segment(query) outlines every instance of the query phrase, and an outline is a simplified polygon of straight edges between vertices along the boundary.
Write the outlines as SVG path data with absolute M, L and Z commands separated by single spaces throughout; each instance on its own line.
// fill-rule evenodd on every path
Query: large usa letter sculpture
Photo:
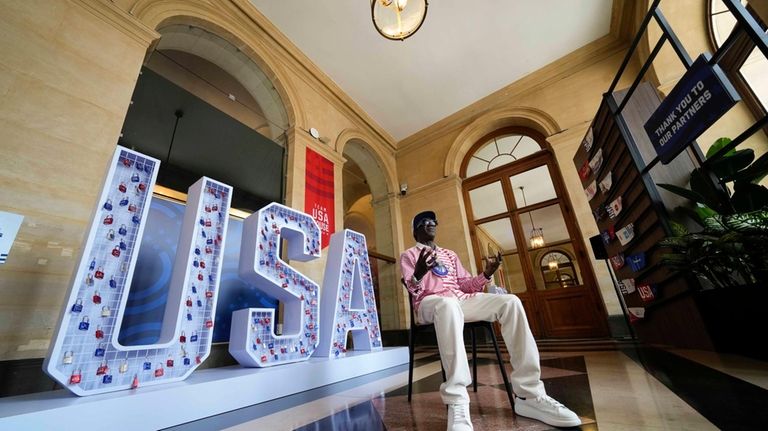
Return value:
M 220 263 L 226 235 L 232 187 L 204 177 L 190 188 L 159 342 L 153 345 L 125 346 L 119 344 L 118 338 L 135 265 L 159 165 L 157 160 L 118 146 L 111 163 L 73 281 L 43 368 L 56 381 L 79 396 L 184 380 L 206 358 L 210 351 L 221 267 Z
M 329 253 L 324 279 L 321 306 L 321 318 L 323 322 L 321 326 L 320 343 L 317 356 L 344 357 L 347 350 L 346 345 L 348 333 L 351 332 L 356 350 L 381 350 L 382 344 L 371 272 L 365 237 L 357 232 L 347 229 L 336 233 L 331 238 Z
M 283 302 L 285 316 L 282 335 L 275 335 L 275 309 L 252 308 L 235 311 L 232 317 L 229 351 L 242 366 L 263 367 L 305 360 L 311 356 L 318 344 L 318 285 L 282 260 L 280 256 L 280 246 L 283 239 L 287 242 L 287 253 L 290 260 L 307 261 L 320 257 L 320 231 L 316 222 L 308 215 L 274 202 L 248 217 L 244 223 L 239 269 L 240 276 L 267 294 Z

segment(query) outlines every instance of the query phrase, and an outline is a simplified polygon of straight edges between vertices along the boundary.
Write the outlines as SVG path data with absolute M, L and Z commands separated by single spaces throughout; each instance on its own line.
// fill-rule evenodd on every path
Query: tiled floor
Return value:
M 583 420 L 582 430 L 676 430 L 763 429 L 768 419 L 768 363 L 729 355 L 683 350 L 666 351 L 653 348 L 630 348 L 622 351 L 542 352 L 542 376 L 548 393 L 574 410 Z M 446 410 L 439 397 L 438 388 L 442 380 L 437 352 L 427 348 L 416 355 L 412 403 L 407 402 L 407 367 L 382 371 L 374 376 L 275 401 L 273 405 L 220 416 L 185 425 L 184 429 L 274 430 L 323 431 L 332 430 L 445 430 Z M 484 349 L 478 364 L 478 391 L 474 394 L 470 389 L 472 418 L 475 430 L 546 430 L 552 428 L 540 422 L 522 417 L 513 417 L 498 366 L 489 350 Z

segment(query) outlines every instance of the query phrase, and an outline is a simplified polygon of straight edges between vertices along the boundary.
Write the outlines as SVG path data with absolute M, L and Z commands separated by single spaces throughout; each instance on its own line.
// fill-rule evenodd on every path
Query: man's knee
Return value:
M 461 305 L 458 299 L 454 297 L 440 297 L 437 301 L 435 308 L 435 314 L 443 316 L 456 315 L 463 316 L 463 312 L 461 308 Z
M 523 306 L 521 300 L 515 295 L 510 294 L 508 295 L 504 295 L 504 298 L 506 302 L 507 307 L 511 310 L 523 310 Z

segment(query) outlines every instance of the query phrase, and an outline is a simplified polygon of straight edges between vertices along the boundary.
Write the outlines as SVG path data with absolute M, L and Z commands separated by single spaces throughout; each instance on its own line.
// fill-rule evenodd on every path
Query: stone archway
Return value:
M 374 232 L 373 238 L 369 238 L 368 249 L 376 253 L 372 259 L 372 265 L 376 265 L 378 276 L 379 311 L 381 316 L 381 325 L 383 330 L 399 329 L 403 324 L 402 290 L 397 279 L 397 266 L 394 259 L 399 248 L 397 241 L 395 217 L 397 213 L 397 198 L 393 192 L 392 179 L 383 160 L 372 146 L 356 135 L 340 143 L 344 157 L 347 161 L 343 173 L 344 188 L 353 202 L 347 204 L 345 195 L 344 219 L 357 224 L 371 226 Z

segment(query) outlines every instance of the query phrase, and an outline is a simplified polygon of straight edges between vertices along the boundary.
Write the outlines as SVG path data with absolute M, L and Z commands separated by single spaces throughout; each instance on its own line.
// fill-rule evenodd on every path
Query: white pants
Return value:
M 484 321 L 498 321 L 501 326 L 502 335 L 510 356 L 510 360 L 513 370 L 510 375 L 510 380 L 514 393 L 522 397 L 536 397 L 545 393 L 544 385 L 540 378 L 540 367 L 538 349 L 531 333 L 521 301 L 516 296 L 479 293 L 462 301 L 454 297 L 429 296 L 423 299 L 419 307 L 417 319 L 422 323 L 434 323 L 441 360 L 446 374 L 446 380 L 440 387 L 443 402 L 447 404 L 466 404 L 470 401 L 466 387 L 472 382 L 463 337 L 463 322 Z

